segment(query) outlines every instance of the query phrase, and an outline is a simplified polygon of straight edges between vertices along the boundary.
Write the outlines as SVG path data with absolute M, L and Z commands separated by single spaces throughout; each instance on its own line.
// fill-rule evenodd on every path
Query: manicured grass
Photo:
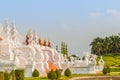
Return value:
M 26 78 L 23 80 L 50 80 L 46 78 L 48 77 L 33 77 L 31 78 Z
M 31 78 L 26 78 L 23 80 L 50 80 L 46 77 L 33 77 Z M 59 79 L 62 80 L 66 80 L 69 79 L 65 76 L 63 76 Z
M 105 67 L 107 65 L 111 67 L 119 67 L 120 65 L 120 55 L 103 55 L 103 59 L 105 62 Z M 98 56 L 97 60 L 97 64 L 100 58 Z
M 110 68 L 110 72 L 120 72 L 120 68 Z

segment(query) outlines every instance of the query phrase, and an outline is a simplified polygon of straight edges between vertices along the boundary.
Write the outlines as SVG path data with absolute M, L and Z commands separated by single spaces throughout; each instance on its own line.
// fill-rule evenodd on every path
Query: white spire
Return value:
M 12 41 L 17 42 L 15 41 L 19 41 L 19 35 L 18 35 L 15 23 L 13 21 L 12 26 L 11 33 L 11 37 Z
M 36 32 L 34 30 L 34 34 L 33 39 L 35 43 L 38 43 L 38 37 Z
M 16 26 L 14 22 L 12 24 L 12 32 L 11 30 L 12 34 L 16 34 L 17 32 Z
M 29 29 L 26 36 L 30 39 L 28 40 L 29 44 L 31 44 L 33 40 L 33 36 L 34 37 L 31 29 Z
M 10 30 L 9 24 L 7 19 L 6 21 L 5 19 L 5 25 L 4 29 L 5 33 L 9 34 Z
M 2 24 L 0 22 L 0 36 L 2 34 L 3 28 Z

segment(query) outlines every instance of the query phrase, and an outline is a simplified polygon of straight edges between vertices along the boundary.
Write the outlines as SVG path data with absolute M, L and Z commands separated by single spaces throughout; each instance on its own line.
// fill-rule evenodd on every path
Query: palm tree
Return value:
M 94 39 L 92 43 L 91 41 L 90 47 L 91 45 L 91 52 L 94 54 L 101 55 L 102 53 L 101 54 L 102 51 L 103 39 L 98 37 Z
M 111 46 L 112 44 L 112 52 L 114 53 L 118 53 L 119 51 L 119 49 L 120 45 L 119 47 L 120 43 L 120 37 L 116 35 L 112 36 L 110 36 L 110 37 L 112 41 Z
M 104 54 L 109 54 L 107 53 L 111 54 L 116 53 L 120 53 L 120 34 L 116 35 L 113 35 L 109 37 L 102 38 L 98 37 L 94 39 L 93 38 L 93 43 L 92 41 L 90 45 L 91 47 L 91 52 L 94 54 L 100 55 L 106 53 Z

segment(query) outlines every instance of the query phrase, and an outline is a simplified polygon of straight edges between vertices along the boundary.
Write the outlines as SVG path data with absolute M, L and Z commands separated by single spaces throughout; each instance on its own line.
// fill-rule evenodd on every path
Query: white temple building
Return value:
M 7 71 L 9 72 L 14 69 L 24 69 L 25 71 L 25 77 L 32 77 L 32 72 L 35 68 L 36 69 L 40 72 L 40 75 L 46 75 L 46 73 L 52 69 L 54 70 L 57 69 L 64 71 L 66 68 L 70 68 L 73 74 L 92 74 L 102 70 L 104 66 L 104 61 L 102 60 L 102 56 L 97 67 L 96 64 L 96 60 L 94 56 L 89 55 L 85 55 L 85 59 L 83 60 L 77 60 L 72 57 L 71 56 L 71 61 L 68 61 L 68 59 L 62 55 L 63 54 L 57 52 L 56 49 L 51 48 L 51 43 L 49 39 L 49 41 L 43 40 L 41 38 L 39 39 L 35 31 L 34 34 L 30 29 L 27 33 L 26 38 L 24 41 L 24 42 L 19 39 L 19 35 L 15 25 L 14 22 L 11 27 L 6 19 L 4 26 L 1 26 L 0 29 L 0 71 Z

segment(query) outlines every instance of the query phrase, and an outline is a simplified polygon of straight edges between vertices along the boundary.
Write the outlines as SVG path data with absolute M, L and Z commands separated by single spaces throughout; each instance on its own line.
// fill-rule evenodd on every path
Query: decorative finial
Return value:
M 49 38 L 48 43 L 48 47 L 51 47 L 51 42 Z
M 27 45 L 31 44 L 33 40 L 33 36 L 32 31 L 33 30 L 29 29 L 26 36 L 26 45 Z
M 42 39 L 40 36 L 39 41 L 40 46 L 41 48 L 43 44 Z
M 46 39 L 44 39 L 43 47 L 44 45 L 46 47 L 47 46 L 46 41 Z

